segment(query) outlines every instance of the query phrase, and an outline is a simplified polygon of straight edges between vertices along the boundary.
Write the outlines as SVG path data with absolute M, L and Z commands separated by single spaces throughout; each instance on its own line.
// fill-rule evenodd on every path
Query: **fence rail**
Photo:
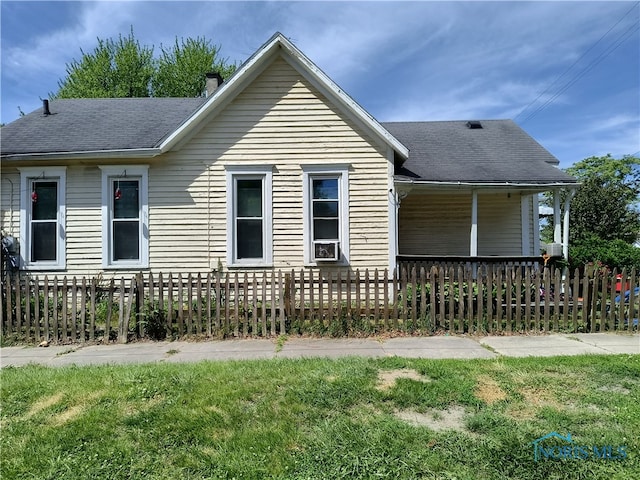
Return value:
M 390 275 L 388 271 L 283 271 L 252 273 L 214 273 L 206 275 L 138 275 L 129 279 L 68 278 L 27 276 L 3 280 L 2 285 L 2 306 L 0 314 L 3 341 L 34 342 L 45 340 L 55 343 L 128 341 L 143 337 L 158 339 L 191 336 L 223 337 L 271 336 L 294 333 L 329 335 L 372 334 L 385 331 L 430 334 L 438 332 L 477 333 L 637 331 L 640 308 L 639 279 L 636 271 L 596 271 L 586 274 L 563 275 L 561 270 L 534 266 L 505 266 L 483 265 L 403 269 Z

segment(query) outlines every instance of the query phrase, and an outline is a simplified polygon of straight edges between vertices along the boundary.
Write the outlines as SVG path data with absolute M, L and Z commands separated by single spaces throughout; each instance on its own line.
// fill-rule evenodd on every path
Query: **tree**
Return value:
M 236 66 L 218 58 L 219 46 L 212 45 L 208 40 L 199 37 L 195 39 L 189 38 L 178 43 L 177 37 L 175 43 L 171 49 L 166 49 L 161 46 L 162 52 L 156 64 L 156 71 L 152 79 L 152 95 L 160 97 L 195 97 L 204 95 L 206 86 L 205 75 L 210 72 L 218 72 L 223 78 L 227 78 L 235 71 Z
M 631 244 L 636 241 L 640 230 L 640 215 L 637 208 L 640 192 L 640 158 L 632 156 L 625 156 L 620 159 L 613 159 L 610 154 L 603 157 L 590 157 L 575 164 L 566 170 L 569 174 L 576 176 L 582 184 L 571 203 L 570 220 L 570 242 L 578 241 L 593 236 L 609 241 L 618 239 Z
M 96 98 L 119 97 L 141 97 L 148 96 L 150 83 L 154 72 L 153 49 L 139 44 L 131 30 L 128 37 L 119 36 L 117 41 L 110 39 L 104 40 L 98 39 L 98 44 L 92 53 L 86 53 L 81 49 L 82 57 L 80 61 L 73 60 L 66 68 L 67 76 L 64 80 L 58 81 L 59 89 L 53 98 Z
M 120 97 L 172 96 L 195 97 L 203 95 L 205 90 L 205 73 L 216 71 L 225 79 L 235 71 L 236 65 L 219 58 L 219 48 L 203 38 L 180 40 L 176 39 L 174 46 L 170 49 L 161 48 L 160 57 L 156 59 L 153 55 L 154 47 L 142 46 L 135 38 L 132 28 L 128 36 L 105 40 L 99 39 L 97 47 L 90 53 L 86 53 L 81 49 L 82 57 L 80 61 L 74 60 L 66 67 L 67 77 L 58 82 L 59 89 L 57 93 L 51 94 L 51 98 L 97 98 Z
M 571 201 L 569 239 L 570 243 L 569 254 L 571 267 L 577 267 L 589 262 L 601 262 L 612 268 L 630 267 L 635 266 L 640 268 L 640 250 L 633 246 L 640 233 L 640 212 L 638 208 L 640 197 L 640 158 L 628 154 L 617 160 L 610 155 L 600 157 L 589 157 L 566 169 L 567 173 L 576 177 L 582 184 Z M 545 235 L 549 238 L 549 228 L 545 228 Z

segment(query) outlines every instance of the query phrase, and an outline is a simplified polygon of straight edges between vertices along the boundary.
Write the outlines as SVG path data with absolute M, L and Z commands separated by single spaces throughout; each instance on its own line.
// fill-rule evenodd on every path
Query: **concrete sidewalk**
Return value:
M 173 342 L 144 342 L 121 345 L 57 345 L 44 348 L 34 347 L 0 347 L 0 367 L 20 366 L 32 363 L 50 366 L 111 364 L 159 362 L 193 362 L 205 360 L 225 360 L 324 357 L 334 358 L 348 356 L 383 357 L 391 356 L 439 359 L 463 359 L 508 357 L 576 355 L 583 354 L 640 354 L 640 335 L 594 333 L 590 334 L 557 334 L 534 336 L 486 336 L 482 337 L 450 336 L 342 339 L 308 338 L 290 337 L 279 344 L 278 339 L 252 339 L 196 342 L 177 341 Z

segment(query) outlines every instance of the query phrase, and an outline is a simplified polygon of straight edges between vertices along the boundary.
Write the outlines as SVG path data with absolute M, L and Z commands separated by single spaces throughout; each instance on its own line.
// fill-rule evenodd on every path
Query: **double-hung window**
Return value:
M 30 167 L 20 169 L 21 179 L 20 247 L 22 268 L 35 270 L 42 269 L 56 270 L 65 268 L 65 206 L 66 172 L 65 167 L 46 167 L 40 168 Z
M 305 257 L 305 264 L 315 264 L 319 262 L 328 262 L 348 263 L 349 255 L 348 165 L 304 165 L 303 170 L 304 219 Z
M 147 268 L 149 263 L 148 254 L 148 166 L 102 166 L 102 213 L 103 235 L 103 266 L 118 268 Z
M 227 265 L 232 266 L 263 266 L 272 264 L 272 166 L 226 166 L 227 208 Z

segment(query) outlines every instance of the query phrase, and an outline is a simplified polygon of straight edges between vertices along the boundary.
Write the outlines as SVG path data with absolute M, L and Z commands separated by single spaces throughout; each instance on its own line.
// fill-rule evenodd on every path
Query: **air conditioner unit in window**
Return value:
M 329 261 L 335 261 L 339 260 L 340 255 L 339 248 L 339 242 L 336 241 L 330 242 L 323 241 L 313 242 L 313 258 L 316 262 Z

